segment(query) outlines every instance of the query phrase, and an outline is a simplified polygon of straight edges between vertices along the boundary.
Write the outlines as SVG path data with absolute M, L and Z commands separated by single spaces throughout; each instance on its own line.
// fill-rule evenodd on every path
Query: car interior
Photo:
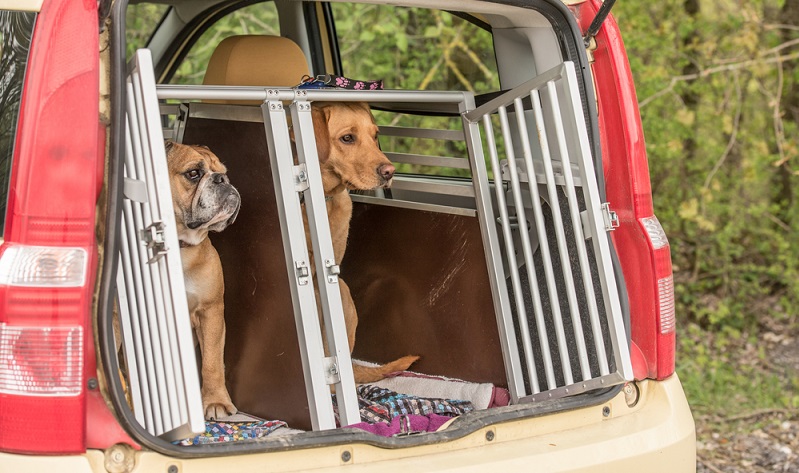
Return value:
M 215 90 L 218 86 L 288 90 L 306 79 L 333 74 L 359 79 L 378 79 L 368 71 L 394 67 L 395 75 L 385 79 L 387 91 L 406 87 L 429 94 L 439 91 L 473 94 L 475 108 L 490 110 L 503 93 L 527 85 L 527 93 L 500 105 L 475 125 L 506 131 L 505 112 L 518 127 L 505 133 L 494 147 L 503 161 L 492 167 L 487 153 L 484 179 L 473 165 L 474 146 L 485 145 L 456 106 L 443 103 L 375 98 L 370 104 L 381 130 L 380 146 L 398 168 L 391 189 L 352 194 L 354 204 L 346 255 L 341 264 L 341 277 L 348 282 L 360 317 L 353 359 L 379 364 L 410 353 L 422 357 L 410 368 L 416 378 L 434 377 L 490 387 L 489 407 L 504 419 L 603 400 L 624 377 L 610 378 L 628 362 L 618 357 L 626 338 L 622 324 L 624 308 L 613 302 L 624 289 L 608 286 L 610 252 L 597 244 L 589 202 L 573 193 L 589 187 L 598 200 L 602 192 L 601 163 L 596 136 L 595 104 L 582 72 L 587 60 L 577 42 L 572 19 L 546 2 L 529 8 L 470 1 L 403 1 L 403 6 L 288 1 L 246 2 L 173 0 L 154 4 L 132 0 L 128 8 L 128 27 L 151 14 L 150 32 L 144 37 L 127 36 L 129 60 L 138 48 L 148 48 L 160 97 Z M 303 349 L 295 315 L 291 272 L 286 270 L 286 238 L 281 224 L 286 212 L 277 196 L 273 166 L 275 158 L 262 100 L 206 98 L 160 100 L 163 138 L 209 147 L 227 167 L 230 180 L 241 193 L 242 207 L 234 225 L 210 237 L 221 258 L 225 280 L 226 382 L 238 411 L 263 419 L 278 419 L 301 431 L 314 431 L 313 400 L 308 398 Z M 404 10 L 410 25 L 426 15 L 433 19 L 415 40 L 441 46 L 441 62 L 410 83 L 403 71 L 421 67 L 412 46 L 384 57 L 390 62 L 405 54 L 404 63 L 377 65 L 365 55 L 381 28 L 367 34 L 347 14 L 357 7 L 384 18 L 394 10 Z M 540 121 L 553 124 L 550 134 L 559 154 L 579 145 L 557 140 L 561 133 L 585 134 L 585 160 L 567 165 L 555 154 L 551 161 L 537 150 L 547 145 L 534 141 L 530 159 L 542 162 L 525 171 L 522 153 Z M 554 94 L 576 101 L 575 125 L 561 126 Z M 572 86 L 546 75 L 568 61 L 575 64 Z M 489 39 L 479 54 L 461 40 L 479 35 Z M 441 41 L 441 26 L 454 24 L 458 33 L 452 42 Z M 542 115 L 536 109 L 536 87 L 547 88 Z M 520 167 L 504 158 L 515 146 Z M 585 232 L 584 251 L 573 240 Z M 488 211 L 496 217 L 488 226 L 483 220 Z M 479 178 L 487 183 L 484 190 L 473 183 Z M 535 78 L 550 81 L 528 86 Z M 553 404 L 538 394 L 561 400 Z M 582 289 L 570 293 L 571 282 Z

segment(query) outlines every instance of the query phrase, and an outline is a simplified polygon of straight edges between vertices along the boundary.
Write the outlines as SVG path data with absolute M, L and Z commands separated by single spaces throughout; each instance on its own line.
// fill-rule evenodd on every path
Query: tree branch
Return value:
M 789 54 L 771 57 L 772 58 L 759 58 L 747 60 L 736 63 L 721 65 L 702 70 L 696 73 L 676 76 L 672 77 L 668 85 L 659 91 L 643 100 L 639 101 L 639 109 L 644 107 L 656 99 L 672 91 L 679 83 L 691 81 L 706 77 L 715 74 L 725 72 L 730 72 L 748 68 L 758 64 L 768 64 L 779 63 L 796 59 L 799 59 L 799 52 Z

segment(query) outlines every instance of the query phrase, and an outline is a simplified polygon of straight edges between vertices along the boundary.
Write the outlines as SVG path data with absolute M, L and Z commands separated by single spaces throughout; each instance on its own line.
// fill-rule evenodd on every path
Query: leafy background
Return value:
M 667 0 L 655 2 L 621 1 L 613 11 L 623 35 L 636 85 L 647 145 L 655 210 L 669 237 L 673 259 L 678 323 L 678 349 L 677 368 L 697 422 L 698 471 L 796 471 L 799 394 L 799 310 L 798 246 L 799 124 L 799 0 L 712 1 L 696 0 Z

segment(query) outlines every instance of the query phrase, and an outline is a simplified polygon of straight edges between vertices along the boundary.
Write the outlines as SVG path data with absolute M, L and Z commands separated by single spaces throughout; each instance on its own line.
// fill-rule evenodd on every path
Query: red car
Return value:
M 669 242 L 653 211 L 646 153 L 634 86 L 618 27 L 600 0 L 442 0 L 358 3 L 221 0 L 112 1 L 25 0 L 0 3 L 0 205 L 0 465 L 7 471 L 218 471 L 221 467 L 270 471 L 329 471 L 353 467 L 409 471 L 620 471 L 696 471 L 693 418 L 675 370 L 675 311 Z M 207 146 L 224 164 L 242 199 L 237 222 L 211 238 L 221 260 L 225 283 L 225 382 L 238 415 L 206 420 L 169 186 L 163 140 Z M 315 148 L 293 147 L 293 136 L 311 136 L 310 104 L 331 101 L 369 103 L 380 129 L 380 147 L 396 168 L 391 188 L 351 194 L 354 208 L 344 260 L 316 258 L 320 280 L 311 279 L 302 213 L 324 203 Z M 350 362 L 383 363 L 409 353 L 422 357 L 407 371 L 355 387 Z M 347 280 L 359 317 L 357 344 L 350 355 L 337 289 L 338 277 Z M 307 219 L 320 255 L 330 242 L 326 214 L 309 211 Z

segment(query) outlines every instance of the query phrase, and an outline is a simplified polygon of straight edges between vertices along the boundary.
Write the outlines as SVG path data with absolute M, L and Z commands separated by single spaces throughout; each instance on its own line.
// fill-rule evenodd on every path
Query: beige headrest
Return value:
M 277 36 L 253 35 L 242 35 L 226 38 L 217 46 L 210 59 L 203 82 L 204 85 L 228 85 L 292 87 L 299 84 L 304 75 L 310 75 L 305 56 L 299 46 L 290 39 Z

